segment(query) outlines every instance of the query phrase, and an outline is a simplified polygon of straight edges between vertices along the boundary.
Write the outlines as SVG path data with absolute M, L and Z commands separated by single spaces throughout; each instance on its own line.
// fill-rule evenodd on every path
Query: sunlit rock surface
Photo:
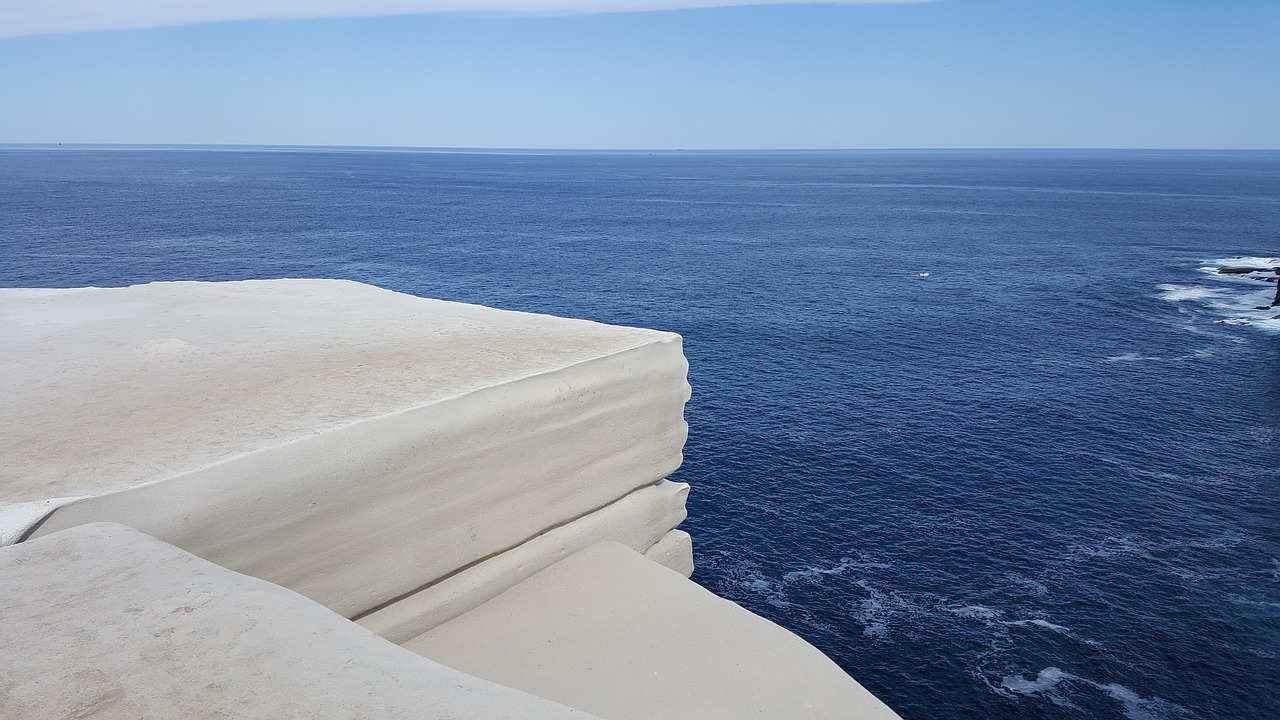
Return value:
M 682 531 L 669 529 L 684 519 L 688 485 L 664 481 L 638 490 L 600 510 L 548 531 L 510 550 L 476 564 L 378 610 L 358 618 L 358 622 L 383 637 L 396 642 L 403 642 L 459 615 L 526 579 L 553 563 L 603 540 L 609 539 L 663 554 L 651 558 L 688 576 L 692 571 L 691 546 L 686 542 L 667 552 L 672 533 L 690 537 Z
M 689 391 L 679 335 L 424 299 L 345 281 L 285 280 L 224 283 L 160 283 L 116 289 L 0 290 L 4 403 L 0 403 L 0 445 L 7 449 L 0 477 L 0 522 L 10 540 L 104 519 L 132 526 L 226 567 L 287 586 L 351 618 L 375 610 L 459 570 L 593 512 L 664 478 L 679 465 L 686 429 L 681 413 Z
M 0 717 L 27 720 L 66 719 L 207 718 L 348 720 L 358 718 L 421 720 L 492 719 L 593 720 L 588 714 L 450 669 L 392 644 L 292 591 L 219 567 L 131 529 L 106 523 L 85 525 L 0 550 Z
M 679 335 L 428 300 L 343 281 L 287 280 L 225 283 L 158 283 L 128 288 L 0 291 L 0 520 L 0 674 L 0 718 L 248 717 L 587 718 L 572 707 L 606 718 L 889 718 L 896 717 L 821 653 L 791 633 L 693 584 L 692 538 L 681 529 L 689 486 L 664 479 L 680 465 L 689 389 Z M 470 672 L 451 671 L 404 648 Z
M 895 719 L 896 715 L 816 649 L 792 633 L 721 598 L 620 544 L 605 541 L 575 554 L 476 609 L 405 643 L 406 647 L 459 670 L 615 720 L 734 720 L 745 718 Z

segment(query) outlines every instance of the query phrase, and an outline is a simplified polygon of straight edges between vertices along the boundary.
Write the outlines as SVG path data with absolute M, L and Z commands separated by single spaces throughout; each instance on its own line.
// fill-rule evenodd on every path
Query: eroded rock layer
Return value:
M 405 643 L 405 647 L 459 670 L 585 710 L 609 720 L 738 720 L 742 718 L 804 718 L 808 720 L 898 720 L 898 716 L 816 649 L 792 633 L 721 598 L 617 542 L 601 542 L 575 554 L 473 610 Z
M 229 568 L 291 588 L 349 617 L 360 616 L 598 510 L 663 479 L 679 465 L 686 429 L 681 412 L 689 392 L 679 335 L 422 299 L 343 281 L 288 280 L 233 283 L 161 283 L 117 289 L 0 290 L 4 403 L 0 403 L 0 442 L 10 451 L 0 477 L 0 522 L 12 540 L 105 519 L 126 524 Z

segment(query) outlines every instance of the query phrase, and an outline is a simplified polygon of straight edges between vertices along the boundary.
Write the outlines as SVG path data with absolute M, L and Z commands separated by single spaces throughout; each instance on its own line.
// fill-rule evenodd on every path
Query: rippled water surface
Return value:
M 694 391 L 685 464 L 675 478 L 693 484 L 687 528 L 695 537 L 697 581 L 804 635 L 910 720 L 941 718 L 1275 718 L 1280 708 L 1280 321 L 1253 307 L 1270 302 L 1276 287 L 1255 277 L 1218 276 L 1220 264 L 1275 264 L 1280 253 L 1280 153 L 954 152 L 547 154 L 9 147 L 0 149 L 0 282 L 9 286 L 123 285 L 154 280 L 339 276 L 421 295 L 678 331 L 684 336 Z

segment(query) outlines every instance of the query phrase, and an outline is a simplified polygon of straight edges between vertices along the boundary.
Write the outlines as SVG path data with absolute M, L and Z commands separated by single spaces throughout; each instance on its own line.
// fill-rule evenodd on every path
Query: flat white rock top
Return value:
M 0 444 L 6 456 L 0 467 L 0 504 L 110 493 L 162 479 L 295 439 L 674 337 L 666 333 L 419 298 L 344 280 L 275 280 L 220 283 L 176 282 L 103 289 L 0 289 Z
M 457 672 L 395 646 L 292 591 L 221 568 L 125 526 L 103 523 L 80 526 L 0 550 L 0 717 L 26 720 L 180 718 L 435 720 L 477 719 L 592 720 L 588 714 Z
M 783 628 L 705 590 L 688 579 L 618 543 L 602 542 L 568 557 L 486 603 L 407 642 L 403 646 L 459 670 L 591 712 L 608 720 L 746 720 L 900 720 L 897 715 L 814 647 Z

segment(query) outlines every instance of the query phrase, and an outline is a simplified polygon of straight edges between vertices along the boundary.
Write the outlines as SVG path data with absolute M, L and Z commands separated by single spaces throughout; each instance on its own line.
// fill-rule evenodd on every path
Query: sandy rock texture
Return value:
M 156 283 L 126 288 L 0 291 L 0 547 L 0 718 L 145 717 L 700 720 L 891 720 L 897 716 L 803 639 L 692 583 L 692 540 L 682 529 L 689 486 L 665 479 L 682 461 L 687 366 L 679 335 L 430 300 L 345 281 L 281 280 L 222 283 Z
M 493 719 L 592 720 L 592 715 L 452 670 L 390 643 L 292 591 L 221 568 L 139 532 L 114 524 L 102 523 L 77 527 L 0 550 L 0 717 L 27 720 L 174 718 L 209 718 L 341 720 L 364 718 L 419 720 Z
M 347 281 L 281 280 L 222 283 L 155 283 L 127 288 L 0 291 L 0 446 L 7 448 L 0 483 L 0 527 L 9 541 L 104 519 L 132 526 L 223 566 L 291 588 L 350 618 L 367 614 L 661 481 L 679 465 L 687 430 L 682 414 L 689 390 L 679 335 L 418 298 Z
M 898 716 L 813 646 L 783 628 L 717 596 L 621 544 L 604 541 L 579 552 L 465 614 L 403 644 L 406 648 L 465 672 L 591 712 L 609 720 L 743 720 L 747 718 L 825 720 L 898 720 Z

